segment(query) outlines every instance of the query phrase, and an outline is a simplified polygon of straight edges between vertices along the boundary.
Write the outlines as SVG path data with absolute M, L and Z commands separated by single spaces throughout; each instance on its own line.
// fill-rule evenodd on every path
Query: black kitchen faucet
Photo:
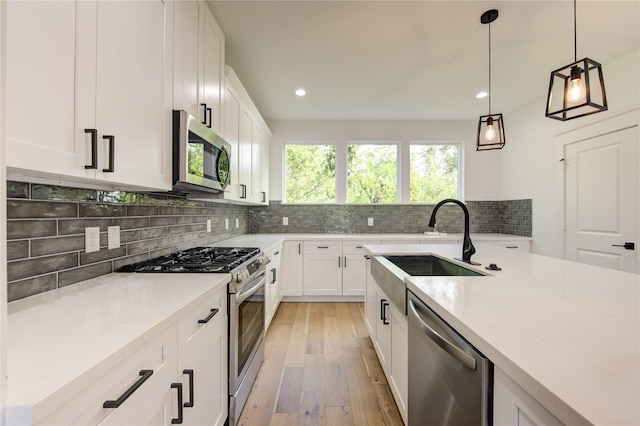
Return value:
M 436 213 L 441 206 L 447 203 L 454 203 L 460 206 L 464 213 L 464 233 L 462 249 L 462 257 L 454 259 L 473 265 L 480 265 L 480 263 L 474 262 L 471 260 L 471 256 L 475 253 L 475 248 L 472 243 L 469 235 L 470 221 L 468 209 L 463 203 L 456 199 L 444 199 L 435 205 L 430 218 L 428 226 L 433 228 L 436 224 Z

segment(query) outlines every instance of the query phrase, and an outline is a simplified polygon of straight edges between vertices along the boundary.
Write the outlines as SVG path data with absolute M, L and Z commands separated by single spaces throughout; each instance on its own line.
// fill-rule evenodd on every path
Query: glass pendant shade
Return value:
M 476 150 L 479 151 L 501 149 L 503 148 L 506 142 L 505 138 L 504 125 L 502 114 L 491 114 L 487 115 L 481 116 L 478 123 L 477 139 Z
M 608 110 L 601 64 L 588 58 L 583 59 L 551 72 L 550 83 L 547 101 L 546 117 L 564 121 Z

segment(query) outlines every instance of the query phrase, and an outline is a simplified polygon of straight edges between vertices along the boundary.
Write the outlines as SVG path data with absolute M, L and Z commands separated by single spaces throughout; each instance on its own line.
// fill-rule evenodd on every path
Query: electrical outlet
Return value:
M 282 220 L 282 224 L 285 226 L 289 225 L 288 224 L 288 217 L 283 217 Z
M 211 232 L 211 221 L 212 223 L 211 219 L 208 219 L 207 222 L 207 232 Z
M 368 226 L 374 226 L 374 219 L 372 218 L 368 218 Z
M 225 218 L 225 229 L 228 230 L 229 228 L 229 219 L 227 218 Z
M 238 228 L 239 228 L 239 218 L 236 218 L 235 221 L 235 227 Z
M 108 244 L 108 248 L 109 250 L 114 249 L 116 249 L 120 247 L 120 227 L 118 226 L 110 226 L 107 228 Z
M 87 253 L 96 252 L 100 250 L 100 227 L 85 227 L 85 252 Z

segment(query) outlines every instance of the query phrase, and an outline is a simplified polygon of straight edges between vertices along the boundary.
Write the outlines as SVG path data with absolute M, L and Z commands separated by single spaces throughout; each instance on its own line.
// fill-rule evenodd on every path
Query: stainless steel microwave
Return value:
M 225 190 L 230 181 L 230 164 L 231 146 L 211 129 L 194 117 L 182 110 L 174 110 L 173 115 L 173 189 L 184 192 L 220 192 Z

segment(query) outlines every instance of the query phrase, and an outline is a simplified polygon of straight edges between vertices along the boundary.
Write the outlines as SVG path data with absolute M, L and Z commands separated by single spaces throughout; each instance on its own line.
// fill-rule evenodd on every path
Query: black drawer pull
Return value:
M 198 323 L 204 324 L 207 323 L 218 313 L 219 309 L 215 308 L 212 308 L 210 314 L 204 319 L 200 319 L 199 318 Z
M 142 370 L 138 373 L 141 377 L 116 400 L 108 400 L 103 403 L 103 408 L 117 408 L 121 406 L 143 383 L 150 378 L 153 373 L 153 370 Z
M 317 246 L 318 249 L 327 249 L 330 247 L 326 246 Z
M 173 388 L 177 389 L 178 405 L 178 417 L 176 418 L 172 418 L 171 423 L 174 424 L 182 424 L 183 422 L 183 394 L 182 383 L 172 383 L 171 386 L 172 390 Z
M 194 406 L 194 370 L 192 369 L 184 369 L 182 373 L 188 376 L 189 376 L 189 394 L 190 398 L 189 401 L 184 403 L 184 407 L 190 408 Z
M 511 249 L 516 249 L 520 247 L 518 246 L 505 246 L 506 248 Z
M 84 129 L 84 133 L 91 133 L 91 165 L 85 165 L 85 169 L 97 169 L 97 129 Z
M 114 172 L 115 150 L 115 137 L 110 135 L 106 135 L 102 138 L 109 141 L 109 167 L 105 169 L 103 169 L 103 172 Z

